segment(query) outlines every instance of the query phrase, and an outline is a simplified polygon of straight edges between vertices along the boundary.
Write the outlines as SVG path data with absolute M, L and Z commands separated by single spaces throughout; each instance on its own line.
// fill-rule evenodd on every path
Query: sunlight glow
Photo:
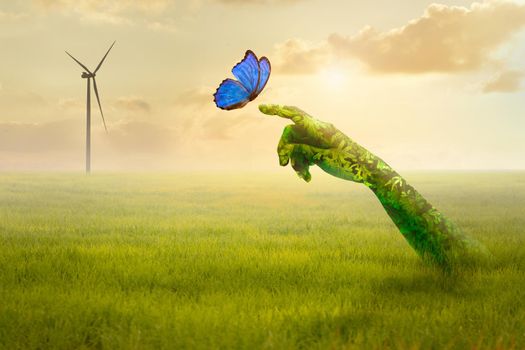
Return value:
M 338 67 L 333 66 L 325 69 L 320 72 L 320 77 L 323 82 L 328 86 L 332 88 L 341 88 L 344 84 L 346 80 L 346 74 Z

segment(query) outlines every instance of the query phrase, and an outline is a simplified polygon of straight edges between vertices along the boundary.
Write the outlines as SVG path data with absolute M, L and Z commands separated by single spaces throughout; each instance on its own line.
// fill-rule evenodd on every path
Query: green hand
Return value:
M 276 115 L 293 121 L 295 123 L 285 127 L 278 145 L 278 153 L 280 165 L 285 166 L 290 162 L 297 174 L 307 182 L 311 180 L 310 166 L 317 165 L 326 172 L 340 178 L 364 184 L 373 191 L 390 217 L 411 246 L 424 258 L 436 263 L 446 269 L 450 269 L 454 263 L 474 253 L 485 254 L 485 249 L 481 244 L 463 234 L 460 229 L 435 208 L 402 177 L 381 159 L 362 147 L 332 125 L 315 119 L 297 107 L 273 105 L 260 105 L 259 108 L 262 113 L 269 115 Z
M 276 115 L 293 121 L 294 123 L 285 127 L 278 145 L 278 153 L 280 165 L 285 167 L 290 161 L 293 168 L 299 176 L 307 182 L 311 181 L 310 166 L 317 165 L 326 172 L 343 179 L 370 185 L 369 178 L 372 174 L 368 170 L 370 164 L 380 159 L 371 159 L 370 153 L 357 144 L 331 124 L 319 121 L 297 107 L 273 105 L 260 105 L 259 110 L 263 113 L 269 115 Z

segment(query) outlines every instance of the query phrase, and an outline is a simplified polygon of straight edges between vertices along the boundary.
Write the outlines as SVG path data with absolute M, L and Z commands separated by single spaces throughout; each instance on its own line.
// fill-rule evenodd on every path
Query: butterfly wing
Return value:
M 271 66 L 269 61 L 266 57 L 262 57 L 259 61 L 259 82 L 258 86 L 256 90 L 256 95 L 261 94 L 259 93 L 263 90 L 267 83 L 271 72 Z
M 251 50 L 247 50 L 243 59 L 233 67 L 232 72 L 233 74 L 246 89 L 250 94 L 254 93 L 257 89 L 259 82 L 259 62 L 255 54 Z
M 265 56 L 258 60 L 256 55 L 251 50 L 247 50 L 243 59 L 233 67 L 232 72 L 238 81 L 231 79 L 225 79 L 220 85 L 214 95 L 214 100 L 217 106 L 222 109 L 229 110 L 240 108 L 247 104 L 250 101 L 256 98 L 264 88 L 269 78 L 271 71 L 271 66 L 269 61 Z
M 239 82 L 232 79 L 225 79 L 220 85 L 214 95 L 214 99 L 216 106 L 222 109 L 230 110 L 243 107 L 245 105 L 249 102 L 250 94 L 246 88 Z

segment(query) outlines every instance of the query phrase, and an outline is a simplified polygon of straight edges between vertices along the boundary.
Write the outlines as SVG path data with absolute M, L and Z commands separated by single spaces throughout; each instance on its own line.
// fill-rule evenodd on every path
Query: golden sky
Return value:
M 295 104 L 321 120 L 329 121 L 397 169 L 525 169 L 525 73 L 525 1 L 473 1 L 375 0 L 152 0 L 17 0 L 0 2 L 0 170 L 82 170 L 84 166 L 85 105 L 86 81 L 80 78 L 81 70 L 63 51 L 67 50 L 90 68 L 94 68 L 113 40 L 118 41 L 96 77 L 109 131 L 106 135 L 93 99 L 93 170 L 250 170 L 279 168 L 275 148 L 286 121 L 268 118 L 257 111 L 257 103 Z M 273 71 L 264 93 L 241 110 L 223 111 L 215 107 L 212 96 L 221 80 L 231 76 L 231 67 L 243 57 L 246 48 L 271 59 Z

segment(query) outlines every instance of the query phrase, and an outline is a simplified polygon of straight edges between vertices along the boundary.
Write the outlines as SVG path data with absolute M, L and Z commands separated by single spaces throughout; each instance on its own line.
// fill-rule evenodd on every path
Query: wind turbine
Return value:
M 92 73 L 87 67 L 74 57 L 70 53 L 66 51 L 66 54 L 69 56 L 85 70 L 81 75 L 82 79 L 87 79 L 87 92 L 86 115 L 86 173 L 90 173 L 91 167 L 91 98 L 90 94 L 91 86 L 91 80 L 93 80 L 93 86 L 99 108 L 102 118 L 105 129 L 107 133 L 107 127 L 105 122 L 104 115 L 102 109 L 98 91 L 95 77 L 97 73 L 116 41 L 109 47 L 109 49 L 103 57 L 98 65 Z

